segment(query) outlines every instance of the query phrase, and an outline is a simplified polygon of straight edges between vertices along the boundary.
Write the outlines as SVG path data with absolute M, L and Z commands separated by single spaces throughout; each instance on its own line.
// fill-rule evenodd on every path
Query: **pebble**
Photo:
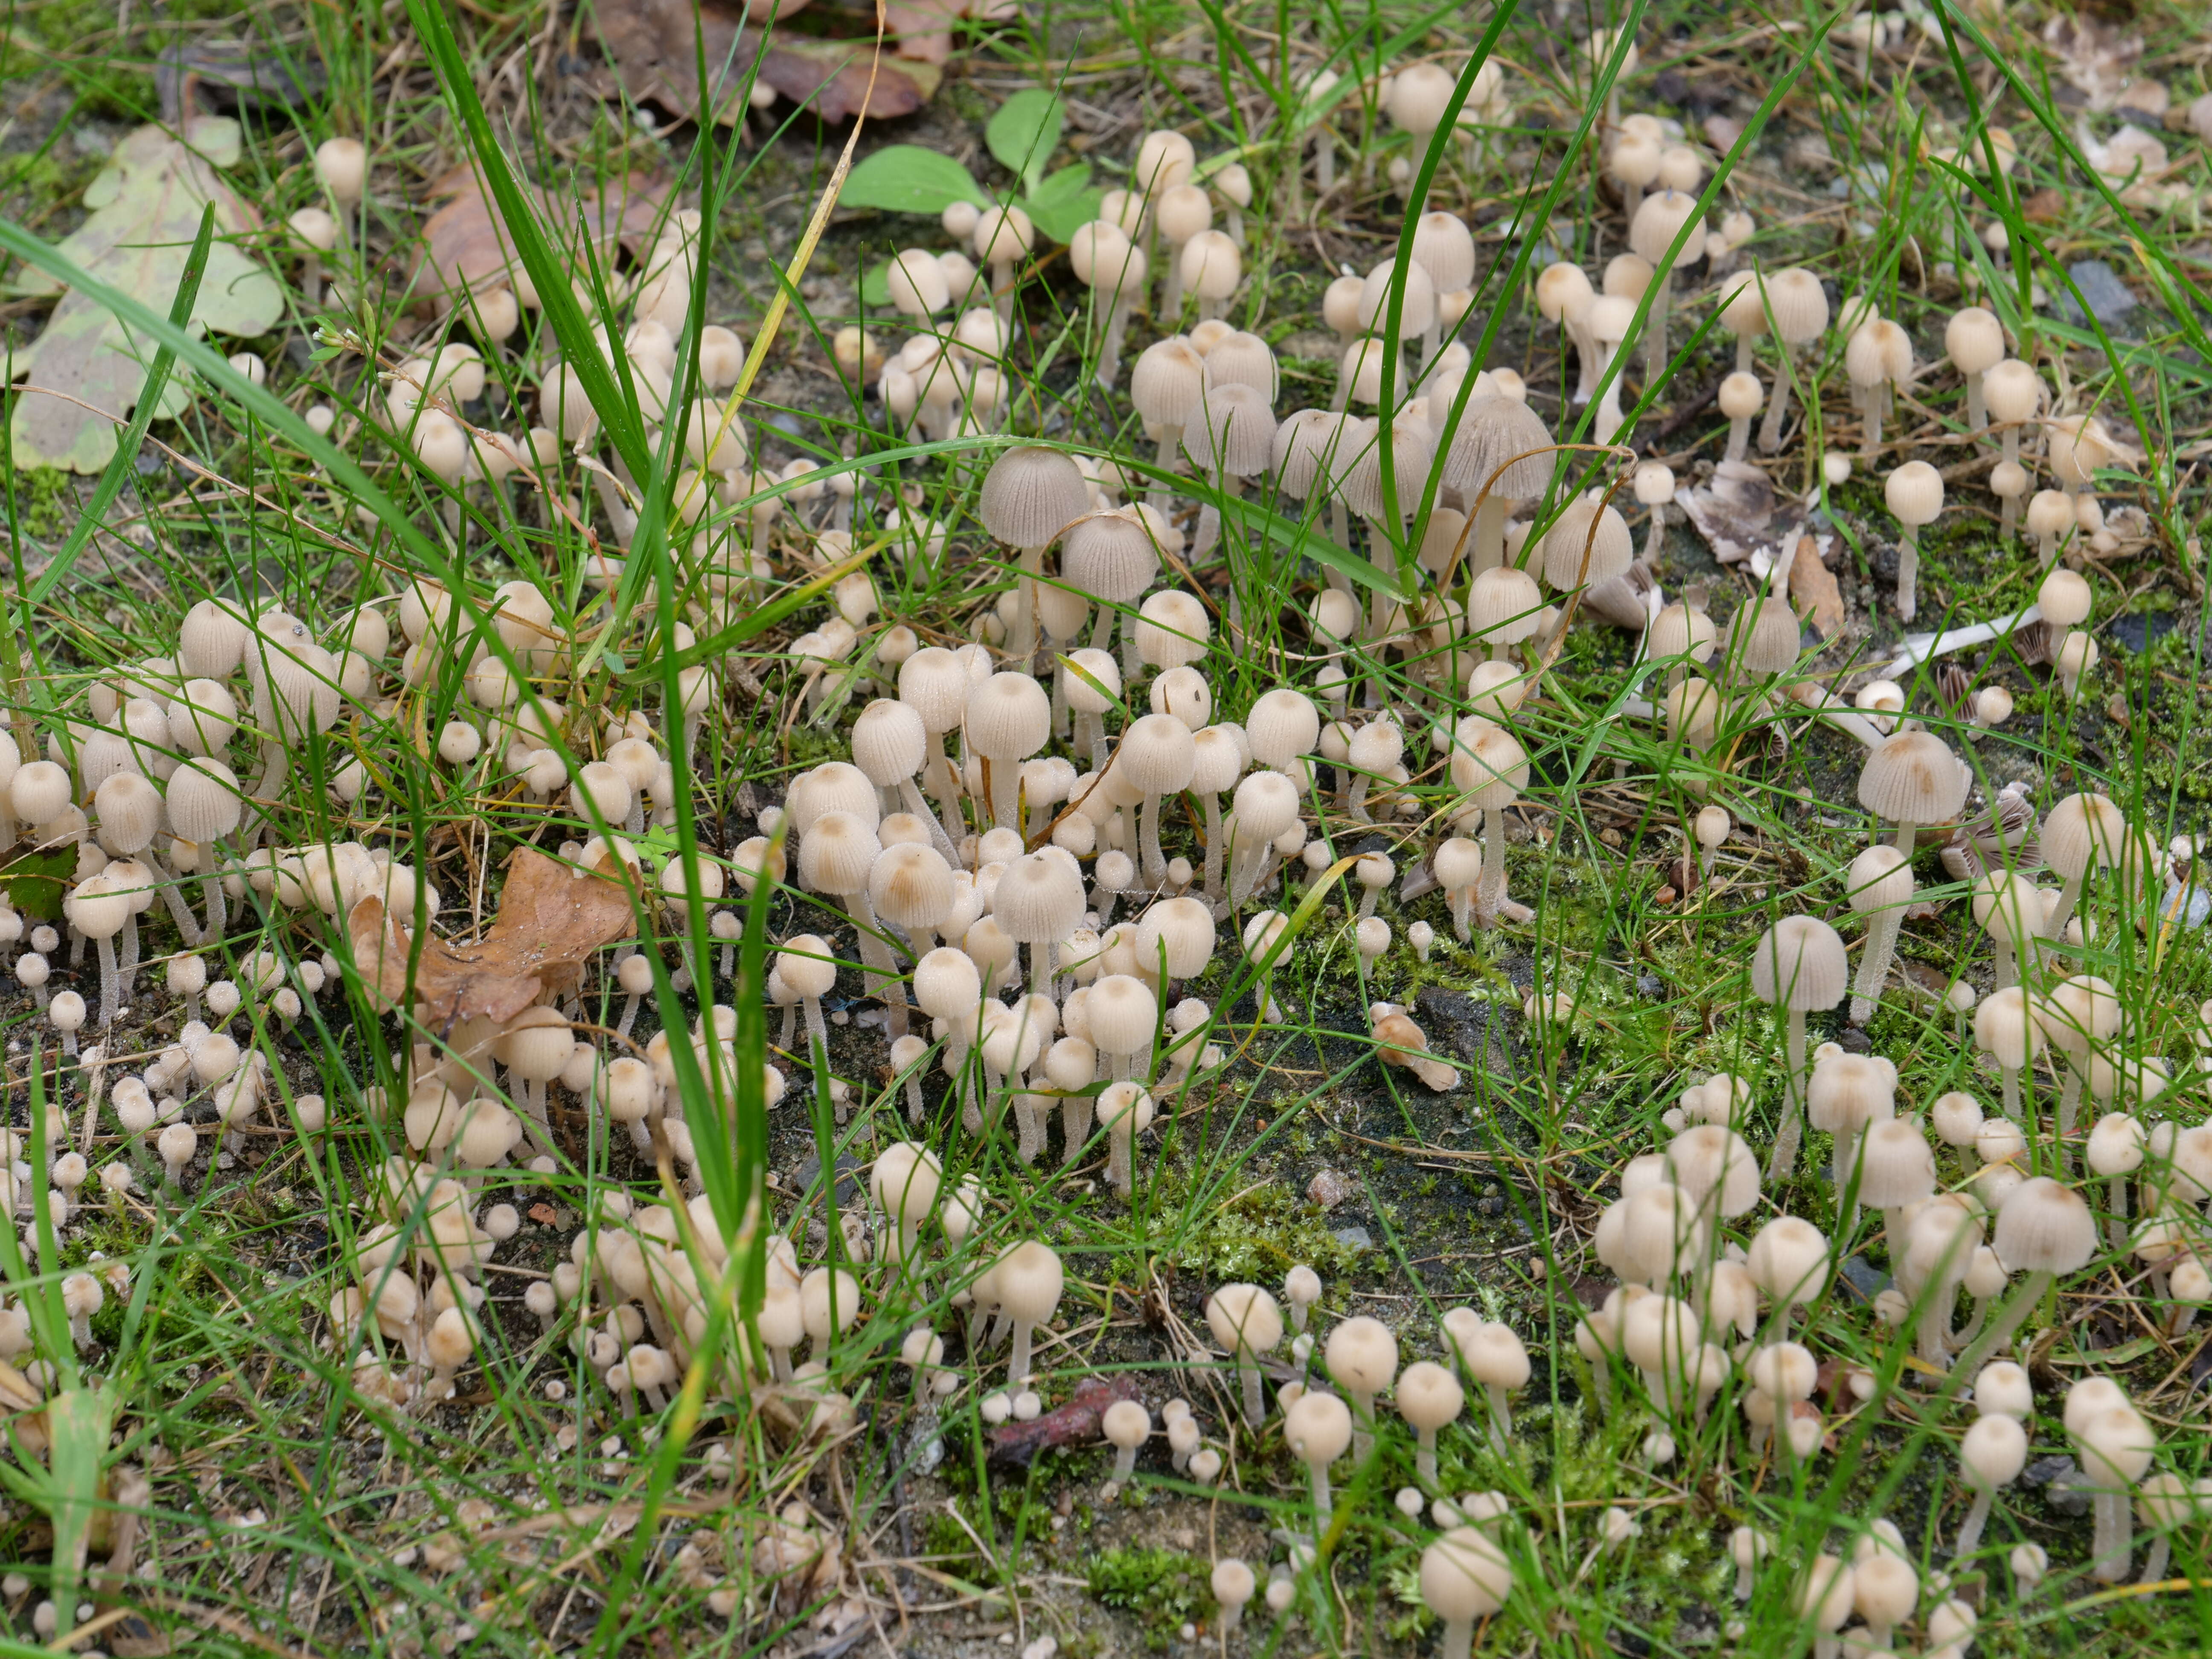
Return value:
M 1351 1249 L 1373 1249 L 1374 1238 L 1366 1228 L 1357 1224 L 1337 1230 L 1333 1236 L 1337 1242 Z
M 1022 1650 L 1021 1659 L 1055 1659 L 1060 1649 L 1055 1637 L 1048 1634 L 1036 1638 Z
M 1333 1209 L 1352 1195 L 1355 1188 L 1345 1176 L 1332 1169 L 1323 1168 L 1311 1178 L 1306 1190 L 1307 1200 L 1324 1209 Z
M 2089 313 L 2108 325 L 2124 318 L 2139 305 L 2136 298 L 2111 264 L 2100 259 L 2079 260 L 2069 267 L 2069 275 L 2081 297 L 2078 304 L 2071 292 L 2061 293 L 2057 302 L 2060 314 L 2077 323 L 2086 320 L 2081 307 L 2086 302 Z

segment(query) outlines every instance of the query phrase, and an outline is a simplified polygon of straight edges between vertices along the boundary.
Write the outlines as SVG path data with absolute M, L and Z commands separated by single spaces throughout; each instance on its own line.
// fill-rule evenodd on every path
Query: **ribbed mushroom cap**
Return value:
M 1998 1256 L 2011 1271 L 2070 1274 L 2085 1266 L 2097 1249 L 2097 1229 L 2092 1211 L 2078 1194 L 2051 1178 L 2038 1176 L 2022 1182 L 2008 1195 L 1997 1214 L 1991 1243 Z
M 2124 812 L 2108 796 L 2095 793 L 2076 793 L 2062 799 L 2043 819 L 2037 836 L 2045 865 L 2067 879 L 2081 879 L 2093 867 L 2103 867 L 2115 861 L 2125 843 L 2127 827 Z
M 1472 234 L 1464 222 L 1447 211 L 1433 210 L 1422 215 L 1416 223 L 1412 250 L 1413 259 L 1425 270 L 1437 294 L 1448 294 L 1472 287 L 1477 258 Z
M 1399 333 L 1401 339 L 1410 339 L 1426 331 L 1436 318 L 1436 290 L 1426 270 L 1417 261 L 1406 266 L 1400 303 Z M 1389 259 L 1374 267 L 1364 280 L 1358 308 L 1358 319 L 1362 330 L 1378 332 L 1386 324 L 1389 314 L 1392 290 L 1398 275 L 1397 262 Z
M 823 814 L 803 834 L 799 852 L 801 884 L 814 891 L 842 896 L 866 891 L 872 866 L 883 851 L 872 825 L 850 813 L 834 811 Z
M 1271 460 L 1277 425 L 1264 394 L 1249 385 L 1231 383 L 1208 386 L 1182 434 L 1182 447 L 1194 466 L 1208 475 L 1216 471 L 1239 477 L 1250 477 L 1266 471 Z
M 1480 573 L 1470 586 L 1467 614 L 1468 627 L 1474 635 L 1488 641 L 1510 645 L 1529 637 L 1540 627 L 1544 599 L 1535 580 L 1516 566 L 1499 565 Z
M 1048 545 L 1068 525 L 1088 512 L 1089 489 L 1075 461 L 1061 452 L 1035 446 L 1020 446 L 1003 451 L 986 475 L 979 501 L 979 518 L 993 538 L 1015 548 L 1031 549 Z
M 2079 1061 L 2086 1059 L 2093 1048 L 2105 1044 L 2120 1030 L 2121 1006 L 2117 991 L 2110 982 L 2094 975 L 2078 975 L 2057 981 L 2045 997 L 2030 1000 L 2030 1012 L 2048 1043 Z
M 1433 459 L 1433 435 L 1425 420 L 1407 413 L 1394 417 L 1387 430 L 1400 514 L 1407 514 L 1418 500 Z M 1347 509 L 1366 518 L 1380 518 L 1384 513 L 1382 429 L 1378 424 L 1373 440 L 1364 443 L 1339 487 Z
M 1444 122 L 1455 83 L 1452 74 L 1437 64 L 1419 60 L 1404 67 L 1391 77 L 1386 110 L 1395 125 L 1417 137 L 1426 137 Z
M 1257 334 L 1233 330 L 1220 339 L 1205 355 L 1205 376 L 1209 389 L 1231 385 L 1243 386 L 1256 391 L 1271 409 L 1280 386 L 1274 351 Z
M 1443 459 L 1443 482 L 1472 497 L 1487 486 L 1490 498 L 1524 501 L 1541 495 L 1549 487 L 1557 464 L 1553 436 L 1540 416 L 1522 401 L 1501 395 L 1469 397 Z
M 1249 1359 L 1272 1352 L 1281 1343 L 1285 1324 L 1274 1297 L 1260 1286 L 1246 1283 L 1224 1285 L 1209 1297 L 1204 1310 L 1216 1345 L 1235 1356 Z
M 867 884 L 872 908 L 881 920 L 896 927 L 934 929 L 951 908 L 955 885 L 951 868 L 934 847 L 925 842 L 909 842 L 885 847 L 871 867 Z
M 1291 688 L 1279 687 L 1261 695 L 1249 713 L 1244 727 L 1255 763 L 1279 772 L 1313 750 L 1319 738 L 1320 713 L 1310 697 Z
M 921 714 L 908 703 L 881 698 L 872 701 L 855 720 L 849 743 L 854 763 L 878 788 L 895 785 L 916 775 L 926 759 L 927 736 Z
M 1039 682 L 1027 674 L 1010 671 L 995 673 L 973 690 L 968 699 L 965 722 L 969 740 L 978 754 L 996 763 L 1023 760 L 1043 747 L 1050 734 L 1051 710 L 1049 696 Z
M 1854 1054 L 1838 1051 L 1828 1053 L 1814 1065 L 1807 1091 L 1808 1121 L 1812 1127 L 1829 1133 L 1855 1131 L 1893 1115 L 1897 1073 L 1893 1063 L 1881 1056 Z
M 1564 592 L 1579 586 L 1594 586 L 1625 575 L 1634 559 L 1634 540 L 1621 514 L 1609 505 L 1580 501 L 1568 505 L 1543 539 L 1544 580 L 1555 589 Z
M 1294 500 L 1304 501 L 1318 488 L 1325 489 L 1334 471 L 1334 453 L 1344 441 L 1341 433 L 1346 417 L 1324 410 L 1307 409 L 1293 412 L 1278 425 L 1274 436 L 1271 465 L 1279 488 Z
M 1869 753 L 1859 777 L 1856 793 L 1863 806 L 1886 821 L 1915 825 L 1943 823 L 1955 818 L 1962 808 L 1970 781 L 1966 769 L 1942 739 L 1929 731 L 1893 733 Z
M 1706 239 L 1696 195 L 1683 191 L 1665 190 L 1644 197 L 1630 225 L 1629 240 L 1631 250 L 1656 266 L 1661 263 L 1686 225 L 1690 230 L 1674 264 L 1678 267 L 1689 265 L 1704 256 Z
M 1730 621 L 1723 659 L 1735 664 L 1739 672 L 1760 677 L 1784 672 L 1796 665 L 1799 655 L 1802 638 L 1799 623 L 1788 604 L 1766 589 L 1739 606 Z
M 1206 386 L 1204 359 L 1179 335 L 1155 343 L 1140 354 L 1133 369 L 1130 386 L 1131 403 L 1140 416 L 1151 422 L 1180 427 L 1188 422 Z
M 848 812 L 872 828 L 880 819 L 880 801 L 875 787 L 860 769 L 846 762 L 827 762 L 793 779 L 787 795 L 784 811 L 791 832 L 802 837 L 825 812 Z
M 201 844 L 213 842 L 237 829 L 243 810 L 242 791 L 235 775 L 220 761 L 196 757 L 181 763 L 167 784 L 167 808 L 172 829 L 182 838 Z
M 1012 939 L 1028 945 L 1058 943 L 1080 925 L 1085 906 L 1085 887 L 1079 872 L 1069 860 L 1041 851 L 1016 859 L 1000 875 L 993 893 L 992 913 Z
M 1828 326 L 1830 312 L 1827 299 L 1819 278 L 1808 270 L 1795 266 L 1772 274 L 1765 283 L 1765 298 L 1777 335 L 1787 344 L 1796 348 L 1818 337 Z
M 1826 1236 L 1813 1224 L 1796 1216 L 1782 1216 L 1764 1224 L 1754 1236 L 1747 1252 L 1746 1265 L 1759 1289 L 1773 1302 L 1802 1304 L 1815 1299 L 1825 1287 L 1828 1274 L 1829 1247 Z
M 1887 1209 L 1898 1208 L 1930 1197 L 1935 1193 L 1936 1176 L 1933 1152 L 1919 1127 L 1910 1119 L 1891 1117 L 1868 1127 L 1863 1145 L 1859 1200 L 1869 1206 Z
M 1754 947 L 1750 965 L 1750 984 L 1753 995 L 1768 1005 L 1808 1012 L 1833 1007 L 1848 991 L 1849 965 L 1844 942 L 1832 927 L 1816 918 L 1800 915 L 1785 917 L 1767 930 Z
M 162 795 L 147 778 L 136 772 L 120 772 L 103 781 L 94 792 L 94 805 L 100 846 L 112 854 L 124 856 L 144 850 L 160 830 L 163 811 Z
M 1143 596 L 1158 572 L 1158 553 L 1149 528 L 1133 507 L 1124 507 L 1087 514 L 1073 522 L 1063 540 L 1060 555 L 1061 573 L 1070 586 L 1109 604 L 1126 605 Z
M 1134 633 L 1139 658 L 1162 670 L 1194 665 L 1206 657 L 1210 634 L 1210 621 L 1205 607 L 1196 597 L 1176 588 L 1152 592 L 1140 605 Z

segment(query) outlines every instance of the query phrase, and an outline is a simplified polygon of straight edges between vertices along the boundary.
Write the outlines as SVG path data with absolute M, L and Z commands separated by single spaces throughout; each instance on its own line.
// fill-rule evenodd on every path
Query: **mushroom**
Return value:
M 1511 1565 L 1501 1547 L 1477 1527 L 1462 1525 L 1445 1533 L 1423 1550 L 1418 1586 L 1424 1606 L 1444 1624 L 1440 1659 L 1468 1659 L 1475 1620 L 1497 1613 L 1510 1595 L 1514 1582 Z
M 1275 1299 L 1261 1287 L 1245 1283 L 1222 1285 L 1208 1300 L 1205 1308 L 1209 1327 L 1217 1344 L 1230 1352 L 1242 1379 L 1246 1421 L 1255 1428 L 1265 1420 L 1266 1408 L 1261 1389 L 1261 1357 L 1271 1352 L 1281 1343 L 1284 1324 Z
M 1900 526 L 1896 599 L 1899 618 L 1910 623 L 1916 616 L 1919 529 L 1939 517 L 1945 503 L 1942 476 L 1927 463 L 1916 460 L 1908 462 L 1887 473 L 1885 482 L 1885 501 Z
M 1133 1182 L 1133 1138 L 1150 1126 L 1155 1111 L 1151 1097 L 1139 1084 L 1126 1080 L 1111 1084 L 1097 1097 L 1096 1110 L 1099 1122 L 1107 1131 L 1109 1138 L 1109 1183 L 1126 1200 L 1132 1195 Z
M 1133 1474 L 1135 1456 L 1152 1432 L 1152 1417 L 1146 1407 L 1136 1401 L 1123 1400 L 1109 1406 L 1102 1416 L 1101 1427 L 1104 1437 L 1115 1449 L 1115 1459 L 1110 1480 L 1116 1486 L 1131 1480 Z
M 1309 1468 L 1315 1516 L 1315 1537 L 1316 1540 L 1327 1531 L 1332 1511 L 1328 1466 L 1344 1453 L 1353 1438 L 1353 1415 L 1342 1399 L 1325 1392 L 1309 1390 L 1292 1401 L 1284 1413 L 1283 1437 L 1291 1454 Z
M 1765 1174 L 1771 1182 L 1794 1168 L 1801 1140 L 1806 1081 L 1805 1014 L 1812 1010 L 1832 1008 L 1843 999 L 1848 986 L 1848 961 L 1843 942 L 1833 928 L 1814 916 L 1787 916 L 1765 932 L 1753 949 L 1748 979 L 1753 996 L 1785 1013 L 1785 1107 Z
M 1654 267 L 1656 290 L 1652 294 L 1646 323 L 1644 376 L 1646 386 L 1657 385 L 1668 364 L 1666 345 L 1674 267 L 1693 264 L 1705 256 L 1706 235 L 1696 191 L 1665 189 L 1644 199 L 1632 209 L 1628 237 L 1631 250 Z
M 1961 1355 L 1958 1365 L 1971 1373 L 1977 1370 L 1988 1354 L 2008 1341 L 2060 1274 L 2079 1271 L 2096 1251 L 2097 1237 L 2093 1213 L 2077 1194 L 2047 1177 L 2034 1177 L 2022 1182 L 2006 1197 L 1998 1211 L 1991 1243 L 1996 1256 L 2011 1268 L 2027 1274 L 2021 1285 Z
M 1059 1304 L 1064 1284 L 1063 1269 L 1059 1255 L 1039 1240 L 1028 1240 L 1016 1245 L 998 1258 L 992 1267 L 992 1283 L 1003 1316 L 1012 1323 L 1012 1339 L 1008 1375 L 1011 1385 L 1018 1386 L 1030 1376 L 1031 1340 L 1035 1328 L 1049 1321 Z
M 1036 647 L 1036 596 L 1045 550 L 1089 509 L 1088 489 L 1073 459 L 1057 450 L 1026 445 L 1002 450 L 986 475 L 977 515 L 992 538 L 1015 549 L 1019 568 L 1017 618 L 1008 643 L 1009 653 L 1018 663 L 1025 663 Z
M 1751 283 L 1759 293 L 1782 353 L 1782 360 L 1759 439 L 1761 450 L 1771 454 L 1779 449 L 1789 404 L 1789 393 L 1796 376 L 1793 358 L 1799 349 L 1820 337 L 1828 329 L 1829 308 L 1826 293 L 1817 276 L 1801 267 L 1790 267 Z
M 1960 1479 L 1974 1493 L 1972 1504 L 1960 1527 L 1954 1550 L 1954 1558 L 1963 1558 L 1972 1553 L 1978 1543 L 1993 1504 L 1996 1491 L 2016 1480 L 2025 1466 L 2028 1443 L 2025 1429 L 2012 1415 L 1984 1413 L 1972 1425 L 1962 1440 L 1959 1455 Z
M 2069 1434 L 2074 1443 L 2085 1481 L 2092 1489 L 2094 1531 L 2092 1550 L 2092 1577 L 2100 1583 L 2113 1583 L 2126 1578 L 2130 1563 L 2134 1516 L 2129 1492 L 2147 1471 L 2157 1443 L 2150 1425 L 2131 1406 L 2124 1402 L 2085 1414 L 2077 1423 L 2070 1397 L 2067 1412 Z
M 1387 1327 L 1370 1316 L 1358 1316 L 1339 1322 L 1330 1332 L 1323 1348 L 1324 1363 L 1331 1377 L 1352 1399 L 1358 1425 L 1354 1436 L 1355 1455 L 1363 1461 L 1373 1446 L 1374 1398 L 1389 1388 L 1397 1372 L 1398 1346 L 1395 1337 Z

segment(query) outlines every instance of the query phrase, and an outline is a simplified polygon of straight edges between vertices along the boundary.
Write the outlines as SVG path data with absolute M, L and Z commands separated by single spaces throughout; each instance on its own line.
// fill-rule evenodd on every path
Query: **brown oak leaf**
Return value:
M 1820 559 L 1817 541 L 1812 536 L 1801 536 L 1797 541 L 1790 574 L 1790 594 L 1800 617 L 1810 621 L 1823 640 L 1832 638 L 1841 627 L 1846 613 L 1838 581 Z
M 764 50 L 744 9 L 708 0 L 607 0 L 592 10 L 594 28 L 614 64 L 600 85 L 696 119 L 701 108 L 699 65 L 702 52 L 715 120 L 727 125 L 744 114 L 747 75 L 757 54 L 760 82 L 833 123 L 859 112 L 879 119 L 913 113 L 936 92 L 951 43 L 945 23 L 957 0 L 898 8 L 887 20 L 896 32 L 877 64 L 873 36 L 840 39 L 773 33 Z
M 607 855 L 585 872 L 526 847 L 513 855 L 496 916 L 482 939 L 471 945 L 426 937 L 413 970 L 413 999 L 431 1027 L 442 1029 L 467 1018 L 507 1021 L 546 994 L 573 988 L 586 960 L 605 945 L 635 933 L 631 887 L 615 872 Z M 389 1006 L 408 997 L 411 938 L 376 896 L 356 902 L 348 918 L 354 955 L 363 980 Z

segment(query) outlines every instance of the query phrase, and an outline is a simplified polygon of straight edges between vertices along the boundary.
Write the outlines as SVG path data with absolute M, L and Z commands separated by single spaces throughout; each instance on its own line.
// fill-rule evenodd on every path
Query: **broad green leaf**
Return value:
M 1064 124 L 1064 108 L 1056 95 L 1040 88 L 1017 92 L 1002 105 L 988 125 L 985 141 L 994 158 L 1034 189 L 1059 142 Z
M 179 286 L 203 214 L 212 204 L 216 236 L 190 321 L 193 331 L 252 337 L 272 330 L 283 315 L 284 291 L 276 277 L 245 252 L 237 240 L 261 228 L 258 216 L 224 184 L 215 167 L 239 153 L 237 123 L 219 117 L 191 122 L 182 140 L 151 125 L 130 134 L 85 195 L 92 213 L 58 247 L 69 259 L 105 284 L 165 310 Z M 117 452 L 117 422 L 129 416 L 139 400 L 154 351 L 106 307 L 72 289 L 64 293 L 38 338 L 14 360 L 13 371 L 24 385 L 10 422 L 15 459 L 20 467 L 53 465 L 83 473 L 99 472 Z
M 1037 228 L 1060 243 L 1069 241 L 1077 228 L 1097 216 L 1104 191 L 1090 185 L 1091 168 L 1085 162 L 1059 170 L 1043 180 L 1023 204 Z
M 872 313 L 888 310 L 892 305 L 888 283 L 889 260 L 884 260 L 870 266 L 863 277 L 860 291 L 861 302 Z
M 935 216 L 957 200 L 987 206 L 990 199 L 961 163 L 951 157 L 915 145 L 891 145 L 873 154 L 854 167 L 838 198 L 842 206 L 874 208 L 888 211 Z

